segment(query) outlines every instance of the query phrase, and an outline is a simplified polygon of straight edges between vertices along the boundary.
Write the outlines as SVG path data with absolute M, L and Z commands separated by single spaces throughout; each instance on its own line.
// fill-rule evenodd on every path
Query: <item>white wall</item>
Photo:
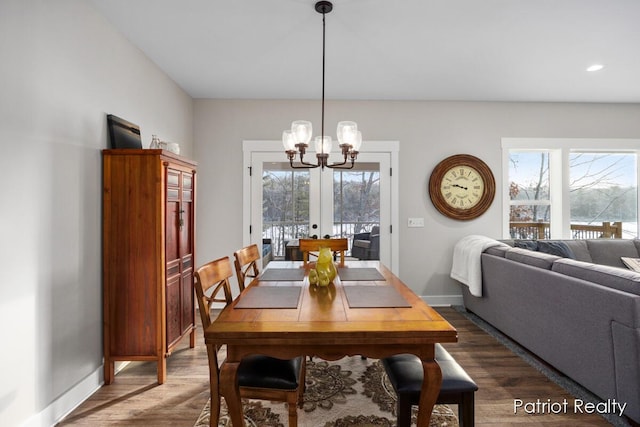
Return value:
M 102 380 L 101 207 L 101 149 L 107 148 L 106 113 L 116 114 L 141 126 L 144 147 L 149 144 L 153 132 L 163 139 L 180 143 L 186 156 L 192 154 L 193 126 L 193 101 L 185 93 L 87 4 L 80 0 L 1 0 L 0 6 L 0 168 L 2 172 L 0 272 L 0 426 L 33 425 L 49 425 L 84 399 Z
M 399 178 L 400 278 L 415 291 L 433 303 L 455 302 L 460 294 L 460 286 L 449 277 L 453 247 L 459 238 L 469 234 L 481 234 L 501 238 L 501 191 L 497 195 L 489 211 L 479 218 L 468 222 L 450 220 L 438 213 L 430 202 L 427 189 L 430 172 L 439 161 L 452 154 L 466 153 L 478 156 L 490 166 L 499 185 L 502 178 L 501 163 L 501 137 L 541 137 L 638 138 L 640 134 L 640 105 L 523 103 L 354 101 L 328 101 L 326 105 L 326 133 L 335 135 L 335 125 L 339 119 L 356 120 L 365 140 L 361 151 L 366 152 L 366 140 L 400 140 L 399 169 L 393 175 Z M 242 140 L 278 140 L 293 119 L 312 119 L 315 130 L 319 129 L 320 101 L 195 100 L 195 151 L 200 167 L 198 218 L 197 262 L 202 263 L 213 258 L 231 254 L 242 245 Z M 425 217 L 425 228 L 407 229 L 408 217 Z

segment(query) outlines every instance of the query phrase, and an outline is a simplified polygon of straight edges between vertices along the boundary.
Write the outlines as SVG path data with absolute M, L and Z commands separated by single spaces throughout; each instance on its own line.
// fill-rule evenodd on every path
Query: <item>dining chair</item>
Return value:
M 316 251 L 317 253 L 322 248 L 328 247 L 331 250 L 335 257 L 336 253 L 340 253 L 340 266 L 344 266 L 345 251 L 348 251 L 348 238 L 337 238 L 335 239 L 299 239 L 299 247 L 303 257 L 303 264 L 305 265 L 308 263 L 310 254 L 317 257 Z
M 260 252 L 258 247 L 255 243 L 239 250 L 234 253 L 234 262 L 236 274 L 240 290 L 242 292 L 247 284 L 246 280 L 247 278 L 251 279 L 258 277 L 259 271 L 258 263 L 260 259 Z
M 302 408 L 306 364 L 303 356 L 288 360 L 283 360 L 262 355 L 251 355 L 242 359 L 238 369 L 238 380 L 240 391 L 240 396 L 244 398 L 286 402 L 288 406 L 288 422 L 290 427 L 297 427 L 297 404 Z M 196 270 L 194 283 L 203 330 L 207 329 L 212 323 L 214 319 L 211 313 L 212 306 L 216 303 L 230 304 L 232 300 L 229 279 L 233 274 L 229 257 L 224 257 L 205 264 Z M 210 427 L 217 426 L 220 413 L 219 367 L 217 354 L 219 347 L 212 344 L 206 344 L 209 364 L 211 398 L 210 409 Z

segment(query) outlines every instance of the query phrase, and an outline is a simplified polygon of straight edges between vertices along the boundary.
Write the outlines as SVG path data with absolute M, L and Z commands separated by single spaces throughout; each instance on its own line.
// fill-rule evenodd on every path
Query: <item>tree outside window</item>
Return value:
M 380 223 L 380 174 L 378 170 L 334 170 L 334 227 L 339 227 L 335 234 L 345 237 L 350 237 L 355 234 L 371 230 L 371 227 Z

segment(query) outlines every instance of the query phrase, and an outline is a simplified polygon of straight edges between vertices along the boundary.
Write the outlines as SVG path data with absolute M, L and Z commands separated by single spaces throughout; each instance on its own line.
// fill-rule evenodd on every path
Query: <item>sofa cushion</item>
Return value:
M 538 243 L 538 251 L 545 253 L 562 257 L 575 259 L 575 256 L 572 251 L 565 242 L 559 241 L 551 241 L 540 240 Z
M 640 273 L 625 269 L 605 265 L 601 265 L 574 260 L 566 258 L 563 258 L 556 261 L 552 267 L 552 271 L 605 286 L 611 288 L 638 295 L 640 295 Z
M 538 251 L 538 241 L 536 240 L 515 240 L 513 243 L 513 247 L 514 247 L 531 250 L 534 251 Z
M 574 259 L 578 259 L 573 250 L 574 246 L 580 253 L 580 259 L 586 261 L 590 261 L 591 259 L 586 245 L 583 241 L 575 241 L 579 244 L 569 244 L 573 241 L 553 240 L 513 240 L 511 246 L 518 248 L 527 249 L 533 251 L 537 251 L 562 257 L 566 257 Z
M 562 241 L 567 245 L 574 255 L 574 259 L 581 261 L 588 262 L 592 262 L 592 258 L 589 252 L 589 248 L 588 248 L 586 240 L 572 239 L 568 239 Z
M 624 268 L 626 267 L 621 260 L 621 257 L 630 257 L 635 258 L 639 257 L 638 251 L 633 240 L 625 239 L 591 239 L 586 241 L 593 263 Z
M 510 248 L 505 254 L 505 258 L 533 266 L 549 270 L 555 261 L 562 258 L 558 256 L 519 248 Z
M 504 258 L 507 251 L 511 249 L 511 247 L 502 245 L 498 245 L 500 246 L 492 246 L 486 249 L 485 249 L 484 253 L 485 253 Z
M 367 249 L 370 247 L 371 243 L 371 241 L 369 240 L 354 240 L 353 245 L 353 247 L 359 247 Z

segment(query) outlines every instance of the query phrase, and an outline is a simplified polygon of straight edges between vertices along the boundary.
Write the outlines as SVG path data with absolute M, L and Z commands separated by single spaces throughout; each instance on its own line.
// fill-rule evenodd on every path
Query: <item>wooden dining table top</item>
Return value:
M 204 334 L 207 343 L 228 344 L 228 357 L 241 358 L 260 348 L 264 354 L 265 346 L 270 347 L 269 355 L 281 357 L 294 357 L 304 350 L 306 355 L 331 359 L 334 349 L 341 358 L 347 346 L 348 355 L 360 354 L 378 358 L 401 352 L 412 353 L 422 357 L 433 357 L 432 354 L 423 354 L 422 345 L 457 341 L 457 330 L 427 304 L 379 261 L 347 261 L 344 268 L 363 271 L 375 269 L 381 274 L 380 278 L 342 281 L 339 274 L 329 286 L 323 287 L 309 284 L 306 270 L 301 271 L 302 280 L 262 280 L 258 277 L 229 305 L 223 309 Z M 302 269 L 301 262 L 283 261 L 271 261 L 263 274 L 269 269 Z M 242 308 L 243 303 L 251 297 L 251 291 L 260 302 Z M 282 299 L 282 304 L 268 302 L 269 298 Z M 433 345 L 424 347 L 427 353 L 433 352 Z M 280 287 L 279 291 L 255 288 Z M 390 297 L 395 298 L 398 304 L 387 302 Z M 377 306 L 376 297 L 381 305 L 390 304 L 395 306 Z M 297 293 L 297 304 L 290 303 Z M 355 300 L 365 298 L 364 302 Z

